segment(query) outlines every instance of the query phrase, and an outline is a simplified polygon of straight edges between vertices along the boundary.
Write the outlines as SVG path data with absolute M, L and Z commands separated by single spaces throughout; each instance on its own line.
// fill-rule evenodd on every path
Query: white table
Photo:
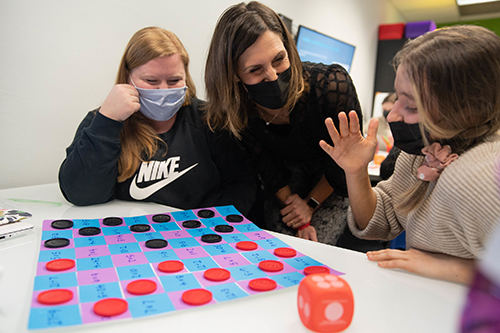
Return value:
M 301 252 L 339 271 L 347 273 L 343 277 L 351 286 L 355 299 L 355 308 L 353 320 L 346 332 L 456 332 L 467 290 L 463 285 L 425 278 L 398 270 L 386 270 L 367 260 L 364 254 L 279 234 L 273 234 Z M 41 227 L 43 219 L 76 218 L 100 218 L 108 216 L 133 216 L 166 212 L 173 209 L 158 204 L 117 201 L 88 207 L 76 207 L 66 202 L 60 193 L 57 184 L 0 190 L 0 208 L 16 208 L 34 214 L 26 221 L 35 225 L 35 230 L 22 236 L 0 241 L 0 282 L 0 333 L 26 332 L 41 235 Z M 138 319 L 113 321 L 105 324 L 71 326 L 68 328 L 41 330 L 35 332 L 62 332 L 66 331 L 120 333 L 157 332 L 252 332 L 311 332 L 301 324 L 297 309 L 297 286 L 280 290 L 193 309 L 179 311 Z M 21 201 L 12 199 L 32 200 Z

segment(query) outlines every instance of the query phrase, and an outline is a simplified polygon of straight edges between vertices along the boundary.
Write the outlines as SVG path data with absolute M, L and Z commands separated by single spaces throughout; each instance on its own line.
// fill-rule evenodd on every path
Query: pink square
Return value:
M 238 281 L 237 284 L 246 292 L 251 295 L 256 294 L 262 293 L 269 292 L 269 291 L 257 291 L 250 289 L 248 285 L 251 280 L 246 280 L 244 281 Z M 272 290 L 269 290 L 272 291 L 282 289 L 284 288 L 278 284 L 277 284 L 276 288 Z
M 194 306 L 186 304 L 182 299 L 182 294 L 188 290 L 183 290 L 179 291 L 171 292 L 167 293 L 172 303 L 177 310 L 192 308 L 194 308 L 210 304 L 214 304 L 218 302 L 213 298 L 210 302 L 209 302 L 205 304 L 197 306 Z
M 36 275 L 46 275 L 51 274 L 64 273 L 75 272 L 77 271 L 76 262 L 74 267 L 70 269 L 62 271 L 50 271 L 46 269 L 46 266 L 47 262 L 38 262 L 37 265 L 37 271 Z
M 192 236 L 185 230 L 175 230 L 171 231 L 163 231 L 159 233 L 166 238 L 164 239 L 171 239 L 184 238 L 188 238 Z
M 72 305 L 76 305 L 79 303 L 78 288 L 76 287 L 69 287 L 65 288 L 56 288 L 59 289 L 64 289 L 69 290 L 73 293 L 73 297 L 70 301 L 60 304 L 51 305 L 47 305 L 40 303 L 39 303 L 37 299 L 39 294 L 43 292 L 45 292 L 48 290 L 40 290 L 38 291 L 36 290 L 33 292 L 31 306 L 33 308 L 41 308 L 46 307 L 61 306 Z
M 219 255 L 211 257 L 222 267 L 233 267 L 245 265 L 250 265 L 251 263 L 241 255 L 238 253 L 234 253 L 236 254 Z
M 104 236 L 107 245 L 108 244 L 117 244 L 132 243 L 136 242 L 136 241 L 135 237 L 131 234 L 118 234 L 120 235 L 116 235 Z
M 125 298 L 131 298 L 140 296 L 144 296 L 142 295 L 138 295 L 132 294 L 127 291 L 127 285 L 132 282 L 137 280 L 124 280 L 119 282 L 122 288 Z M 157 287 L 157 289 L 153 292 L 146 295 L 151 295 L 165 293 L 165 290 L 164 290 L 162 285 L 156 277 L 153 277 L 149 278 L 144 278 L 144 280 L 150 280 L 156 283 Z
M 182 259 L 188 259 L 204 257 L 208 257 L 210 255 L 203 249 L 204 248 L 200 246 L 198 247 L 192 247 L 186 248 L 174 249 L 174 251 L 179 258 Z
M 218 282 L 209 280 L 204 277 L 204 271 L 196 271 L 198 272 L 193 272 L 196 278 L 200 283 L 203 287 L 207 287 L 217 285 L 231 283 L 237 282 L 236 281 L 232 276 L 228 279 L 223 281 Z
M 115 282 L 119 280 L 116 272 L 115 268 L 111 267 L 112 268 L 105 268 L 93 270 L 77 271 L 77 275 L 78 285 L 100 284 L 102 283 Z

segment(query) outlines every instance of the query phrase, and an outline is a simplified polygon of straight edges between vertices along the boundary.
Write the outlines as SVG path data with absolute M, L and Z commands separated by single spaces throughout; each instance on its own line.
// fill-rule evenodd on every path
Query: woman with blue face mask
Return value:
M 329 139 L 324 124 L 326 117 L 335 117 L 341 111 L 355 109 L 360 119 L 362 115 L 360 106 L 352 79 L 342 65 L 301 62 L 292 37 L 277 14 L 273 10 L 258 2 L 252 1 L 231 6 L 222 14 L 215 28 L 207 59 L 205 78 L 207 99 L 206 118 L 211 127 L 225 129 L 241 140 L 250 156 L 258 175 L 260 199 L 253 210 L 256 214 L 253 220 L 263 228 L 315 241 L 335 245 L 346 228 L 348 202 L 344 174 L 341 168 L 322 151 L 318 144 L 320 139 Z
M 390 240 L 405 230 L 407 251 L 389 249 L 367 253 L 368 258 L 385 268 L 398 268 L 429 277 L 467 283 L 472 280 L 475 260 L 481 258 L 485 244 L 500 219 L 500 183 L 498 176 L 500 169 L 500 38 L 485 28 L 474 26 L 454 26 L 430 32 L 407 43 L 394 59 L 396 70 L 395 88 L 397 100 L 387 118 L 394 138 L 394 145 L 401 149 L 393 175 L 372 189 L 367 171 L 367 165 L 373 158 L 376 146 L 377 119 L 371 121 L 366 139 L 360 133 L 355 111 L 338 115 L 340 126 L 336 129 L 331 119 L 326 121 L 334 146 L 322 141 L 320 146 L 345 170 L 352 214 L 349 214 L 349 226 L 353 233 L 360 238 Z
M 80 125 L 59 172 L 60 187 L 67 200 L 77 205 L 86 205 L 103 203 L 114 199 L 148 201 L 184 209 L 224 205 L 233 205 L 243 213 L 247 213 L 254 200 L 255 188 L 250 167 L 243 151 L 228 134 L 211 131 L 201 119 L 201 101 L 196 98 L 196 90 L 188 70 L 189 57 L 181 42 L 173 33 L 157 27 L 149 27 L 140 30 L 132 37 L 126 48 L 120 64 L 116 82 L 101 107 L 88 113 Z

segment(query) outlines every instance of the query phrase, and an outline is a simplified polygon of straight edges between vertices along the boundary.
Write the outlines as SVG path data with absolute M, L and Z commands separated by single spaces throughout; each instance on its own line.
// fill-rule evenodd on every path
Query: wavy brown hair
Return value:
M 258 2 L 252 1 L 247 4 L 241 3 L 231 6 L 222 14 L 217 23 L 211 42 L 207 58 L 205 73 L 206 96 L 207 102 L 205 108 L 205 119 L 211 128 L 220 128 L 228 130 L 238 138 L 241 138 L 241 132 L 247 127 L 248 115 L 252 109 L 252 105 L 248 99 L 248 93 L 238 81 L 236 73 L 238 59 L 264 32 L 271 31 L 280 36 L 289 57 L 291 70 L 291 80 L 289 92 L 285 109 L 292 109 L 304 90 L 304 81 L 302 77 L 302 65 L 292 37 L 280 18 L 272 9 Z
M 151 60 L 160 57 L 165 57 L 174 54 L 179 54 L 183 62 L 186 75 L 186 85 L 187 87 L 186 98 L 183 106 L 189 104 L 192 98 L 196 97 L 196 88 L 188 70 L 189 60 L 189 56 L 183 45 L 176 35 L 169 31 L 158 27 L 147 27 L 140 30 L 133 35 L 128 44 L 122 57 L 119 67 L 116 80 L 116 84 L 129 83 L 129 79 L 131 71 L 136 68 L 145 64 Z M 121 151 L 118 163 L 118 181 L 122 182 L 131 177 L 144 159 L 145 156 L 150 157 L 154 155 L 160 144 L 165 144 L 159 137 L 152 125 L 151 121 L 144 116 L 139 112 L 137 112 L 125 120 L 123 128 L 120 134 Z
M 430 32 L 407 43 L 395 57 L 393 62 L 395 67 L 403 65 L 407 76 L 413 85 L 413 91 L 417 104 L 420 125 L 426 145 L 430 142 L 437 142 L 450 145 L 454 153 L 462 154 L 481 142 L 500 129 L 500 37 L 484 27 L 463 25 L 444 28 Z M 406 198 L 398 208 L 408 213 L 420 204 L 425 196 L 429 182 L 417 182 L 414 187 L 408 190 Z

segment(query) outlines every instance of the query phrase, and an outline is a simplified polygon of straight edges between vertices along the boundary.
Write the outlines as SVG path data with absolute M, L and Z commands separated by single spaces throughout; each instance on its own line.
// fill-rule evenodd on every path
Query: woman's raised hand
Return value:
M 139 95 L 137 90 L 131 84 L 118 84 L 113 87 L 100 108 L 99 112 L 105 116 L 114 120 L 120 121 L 124 121 L 134 113 L 140 109 Z
M 325 122 L 331 138 L 333 142 L 333 147 L 323 140 L 320 141 L 320 145 L 323 150 L 330 155 L 333 160 L 348 174 L 357 174 L 361 172 L 367 172 L 367 165 L 373 160 L 377 144 L 377 140 L 376 136 L 378 127 L 378 120 L 373 118 L 370 122 L 367 137 L 363 137 L 360 131 L 359 121 L 355 111 L 349 112 L 349 122 L 344 111 L 338 114 L 339 121 L 340 135 L 335 127 L 331 118 L 327 118 Z

